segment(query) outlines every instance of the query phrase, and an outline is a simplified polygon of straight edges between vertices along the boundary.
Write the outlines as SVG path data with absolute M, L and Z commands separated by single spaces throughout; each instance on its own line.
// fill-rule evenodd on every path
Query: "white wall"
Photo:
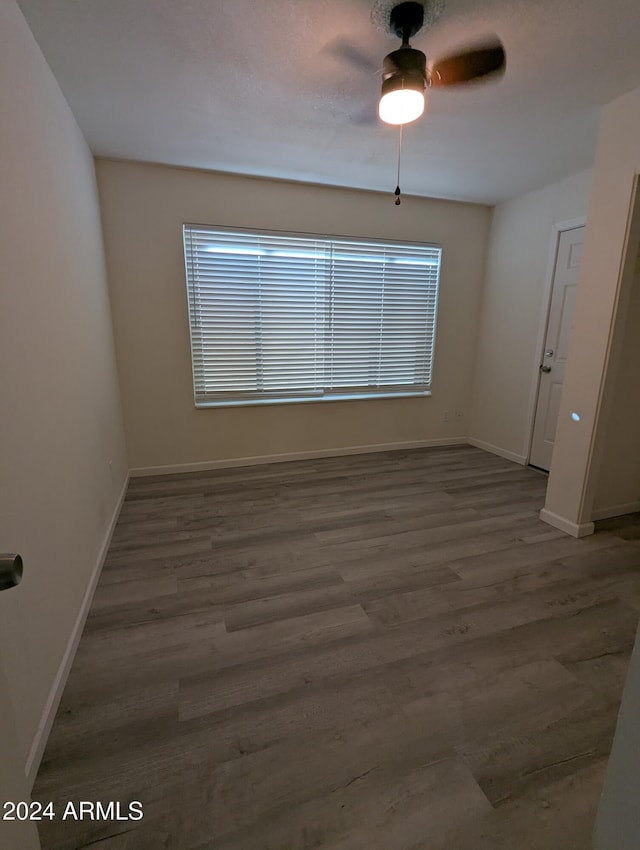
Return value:
M 638 257 L 634 276 L 621 330 L 620 348 L 614 375 L 610 402 L 604 427 L 603 444 L 594 496 L 592 518 L 596 519 L 640 510 L 640 257 Z
M 554 224 L 586 215 L 591 184 L 591 171 L 587 170 L 524 196 L 504 202 L 495 208 L 490 232 L 477 353 L 472 412 L 469 427 L 469 437 L 486 448 L 498 451 L 524 464 L 528 456 L 533 409 L 532 389 L 536 380 L 540 354 L 538 347 L 540 326 L 546 319 L 545 283 L 549 261 L 549 247 Z
M 575 316 L 544 514 L 547 520 L 580 534 L 590 532 L 602 459 L 607 451 L 607 432 L 614 396 L 615 379 L 625 320 L 631 299 L 640 232 L 640 214 L 631 215 L 635 202 L 636 175 L 640 172 L 640 88 L 607 104 L 603 111 L 593 173 L 593 187 L 589 205 L 588 224 L 575 311 Z M 571 411 L 579 412 L 580 422 L 572 422 Z M 637 399 L 637 379 L 633 395 Z
M 401 207 L 394 206 L 392 195 L 256 179 L 159 166 L 98 160 L 97 167 L 129 457 L 132 468 L 204 463 L 228 459 L 333 450 L 348 447 L 445 440 L 466 435 L 466 419 L 455 420 L 454 409 L 468 413 L 485 249 L 491 210 L 482 206 L 404 197 Z M 432 397 L 195 410 L 193 398 L 181 228 L 184 222 L 291 230 L 441 243 L 443 254 Z M 443 422 L 443 410 L 450 410 L 450 422 Z
M 0 637 L 10 694 L 15 708 L 19 754 L 24 764 L 35 741 L 77 618 L 127 474 L 127 470 L 93 160 L 76 123 L 15 2 L 4 0 L 0 3 L 0 261 L 0 550 L 21 552 L 26 572 L 21 586 L 0 594 Z M 37 747 L 30 753 L 37 763 Z

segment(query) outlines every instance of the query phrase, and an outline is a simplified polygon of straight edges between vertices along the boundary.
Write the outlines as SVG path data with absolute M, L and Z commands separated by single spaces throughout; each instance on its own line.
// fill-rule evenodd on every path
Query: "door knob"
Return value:
M 546 373 L 552 372 L 551 371 L 551 366 L 543 365 L 541 365 L 540 368 L 541 372 Z
M 14 587 L 20 583 L 23 573 L 23 564 L 21 556 L 17 554 L 0 554 L 0 591 Z

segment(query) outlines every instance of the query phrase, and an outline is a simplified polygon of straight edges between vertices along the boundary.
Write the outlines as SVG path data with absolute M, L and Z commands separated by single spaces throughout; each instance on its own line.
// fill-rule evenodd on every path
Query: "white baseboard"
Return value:
M 592 514 L 592 520 L 596 521 L 625 515 L 640 512 L 640 501 L 635 501 L 594 510 Z
M 127 474 L 116 505 L 113 515 L 102 544 L 87 587 L 67 646 L 44 707 L 36 733 L 26 761 L 25 770 L 29 788 L 33 787 L 43 754 L 77 649 L 111 540 L 126 493 L 130 475 Z
M 373 444 L 298 452 L 224 459 L 200 462 L 136 468 L 130 470 L 131 478 L 168 474 L 205 471 L 226 468 L 278 463 L 329 457 L 339 457 L 360 454 L 443 446 L 465 445 L 467 441 L 464 436 L 457 437 L 379 444 Z
M 579 538 L 593 534 L 594 530 L 594 522 L 581 523 L 579 524 L 569 520 L 553 512 L 543 508 L 539 515 L 541 520 L 554 527 L 574 537 Z
M 486 442 L 469 436 L 466 441 L 471 445 L 504 458 L 521 465 L 526 465 L 527 461 L 526 457 Z

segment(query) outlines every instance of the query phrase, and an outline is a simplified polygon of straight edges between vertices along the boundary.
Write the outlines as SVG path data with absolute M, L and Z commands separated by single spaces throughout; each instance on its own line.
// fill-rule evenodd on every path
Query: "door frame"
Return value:
M 537 408 L 540 384 L 540 365 L 542 360 L 551 304 L 552 290 L 555 273 L 561 234 L 579 227 L 586 226 L 587 220 L 586 215 L 576 218 L 553 223 L 548 252 L 547 268 L 543 288 L 542 304 L 535 350 L 535 359 L 532 367 L 531 387 L 526 418 L 527 428 L 525 443 L 526 449 L 525 466 L 529 465 L 531 456 L 534 426 Z

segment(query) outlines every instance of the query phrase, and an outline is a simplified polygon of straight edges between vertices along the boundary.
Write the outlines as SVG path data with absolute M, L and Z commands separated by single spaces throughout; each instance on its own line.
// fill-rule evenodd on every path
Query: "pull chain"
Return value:
M 396 197 L 395 201 L 395 205 L 401 205 L 401 199 L 400 178 L 401 156 L 402 149 L 403 131 L 403 126 L 401 123 L 399 127 L 398 161 L 397 164 L 397 185 L 394 193 Z

